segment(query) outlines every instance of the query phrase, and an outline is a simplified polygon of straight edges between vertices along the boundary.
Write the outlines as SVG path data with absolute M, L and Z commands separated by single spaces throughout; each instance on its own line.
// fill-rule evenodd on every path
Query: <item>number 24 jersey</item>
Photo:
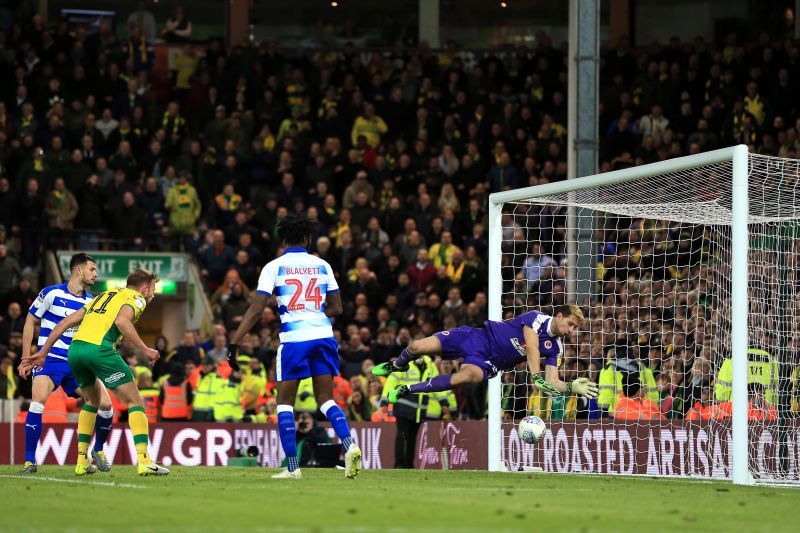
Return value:
M 269 296 L 274 296 L 277 300 L 281 326 L 280 339 L 282 343 L 297 342 L 334 337 L 330 320 L 325 314 L 325 300 L 328 293 L 338 292 L 339 288 L 331 267 L 326 261 L 308 253 L 304 248 L 287 248 L 283 255 L 270 262 L 263 268 L 258 283 L 257 292 Z

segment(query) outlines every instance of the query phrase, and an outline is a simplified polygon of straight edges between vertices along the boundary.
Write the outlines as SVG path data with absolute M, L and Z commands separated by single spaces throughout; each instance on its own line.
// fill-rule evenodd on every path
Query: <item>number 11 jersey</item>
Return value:
M 84 306 L 86 313 L 73 337 L 73 341 L 81 341 L 86 343 L 108 347 L 115 349 L 122 338 L 122 334 L 115 325 L 115 321 L 123 306 L 130 306 L 134 313 L 134 323 L 139 319 L 147 304 L 145 298 L 135 290 L 126 287 L 106 291 L 98 295 L 91 301 Z
M 286 248 L 283 255 L 270 262 L 263 268 L 258 281 L 257 292 L 269 296 L 275 296 L 281 323 L 280 342 L 285 343 L 300 342 L 334 337 L 330 320 L 325 314 L 325 302 L 327 293 L 338 292 L 339 288 L 331 267 L 326 261 L 308 253 L 304 247 Z

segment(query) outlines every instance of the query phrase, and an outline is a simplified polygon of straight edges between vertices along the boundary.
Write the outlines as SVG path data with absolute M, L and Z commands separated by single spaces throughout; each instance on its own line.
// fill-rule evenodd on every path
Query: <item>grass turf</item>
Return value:
M 364 471 L 357 480 L 345 480 L 341 471 L 306 469 L 302 480 L 271 480 L 274 470 L 254 468 L 174 467 L 169 478 L 137 477 L 132 466 L 115 466 L 111 472 L 76 479 L 70 467 L 43 466 L 37 475 L 25 479 L 16 475 L 16 467 L 0 467 L 3 512 L 0 529 L 10 531 L 41 530 L 222 531 L 306 531 L 506 530 L 607 531 L 679 531 L 683 529 L 711 531 L 797 531 L 796 515 L 800 504 L 800 490 L 763 487 L 738 487 L 727 483 L 627 477 L 448 471 Z

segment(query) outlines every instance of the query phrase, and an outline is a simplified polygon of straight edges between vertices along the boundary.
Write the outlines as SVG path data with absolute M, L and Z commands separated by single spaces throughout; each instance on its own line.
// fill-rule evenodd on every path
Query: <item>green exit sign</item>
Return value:
M 121 288 L 126 286 L 126 278 L 109 278 L 111 279 L 99 280 L 88 290 L 93 294 L 98 294 L 110 289 Z M 177 294 L 177 282 L 170 280 L 160 280 L 156 285 L 155 295 L 174 296 Z

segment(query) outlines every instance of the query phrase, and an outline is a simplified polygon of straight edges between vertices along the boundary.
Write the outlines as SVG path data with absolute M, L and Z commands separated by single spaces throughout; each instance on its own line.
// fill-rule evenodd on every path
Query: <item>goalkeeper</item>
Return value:
M 555 308 L 555 316 L 550 316 L 538 311 L 527 312 L 507 321 L 486 321 L 481 329 L 465 326 L 437 333 L 432 336 L 414 341 L 394 360 L 374 367 L 372 373 L 377 376 L 387 376 L 393 372 L 407 371 L 410 362 L 423 355 L 438 355 L 447 360 L 462 359 L 459 371 L 453 374 L 442 374 L 420 383 L 408 386 L 402 385 L 389 392 L 387 396 L 389 403 L 395 403 L 405 395 L 444 391 L 469 383 L 476 383 L 491 378 L 500 371 L 513 369 L 517 364 L 527 361 L 535 385 L 545 394 L 551 397 L 574 394 L 595 399 L 598 395 L 598 385 L 585 378 L 579 378 L 566 384 L 559 379 L 558 367 L 564 354 L 562 338 L 570 334 L 584 319 L 581 309 L 576 305 L 565 305 Z M 545 362 L 545 377 L 540 376 L 540 360 L 543 355 Z

